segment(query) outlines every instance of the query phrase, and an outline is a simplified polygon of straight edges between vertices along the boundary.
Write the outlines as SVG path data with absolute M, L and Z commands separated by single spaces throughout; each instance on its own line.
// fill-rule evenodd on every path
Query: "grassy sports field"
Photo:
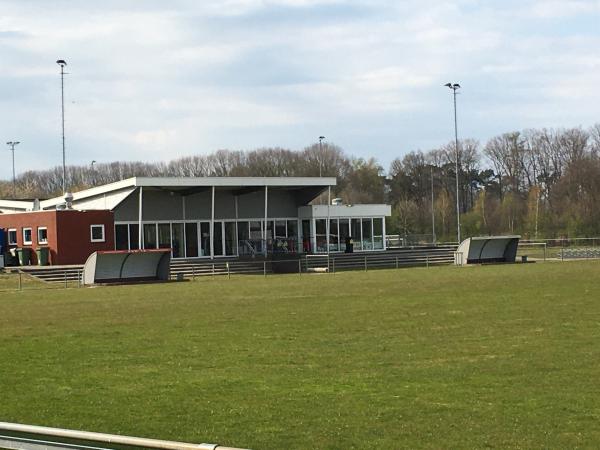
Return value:
M 456 268 L 450 267 L 338 273 L 329 275 L 215 278 L 182 283 L 82 289 L 31 290 L 0 293 L 0 420 L 194 442 L 211 442 L 254 449 L 447 448 L 556 448 L 597 447 L 600 443 L 600 261 Z

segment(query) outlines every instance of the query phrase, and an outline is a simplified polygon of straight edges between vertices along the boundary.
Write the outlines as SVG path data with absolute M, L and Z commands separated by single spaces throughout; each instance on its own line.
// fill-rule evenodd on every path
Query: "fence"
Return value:
M 305 255 L 299 258 L 289 259 L 248 260 L 242 261 L 237 260 L 204 262 L 184 261 L 172 262 L 171 270 L 173 279 L 192 279 L 209 276 L 225 276 L 230 277 L 235 274 L 256 274 L 266 276 L 273 273 L 304 273 L 333 272 L 345 270 L 370 270 L 380 268 L 397 268 L 415 266 L 425 266 L 451 263 L 453 247 L 441 247 L 437 248 L 404 250 L 371 253 L 361 253 L 345 254 L 341 253 L 329 254 Z
M 578 238 L 542 239 L 534 241 L 526 240 L 521 240 L 520 246 L 538 247 L 538 256 L 539 254 L 539 249 L 543 247 L 544 253 L 544 259 L 557 260 L 563 261 L 569 259 L 596 259 L 600 258 L 600 238 L 596 237 L 592 238 Z M 532 257 L 536 257 L 535 249 Z
M 215 444 L 195 444 L 161 440 L 117 435 L 46 427 L 0 422 L 0 448 L 8 449 L 31 450 L 67 449 L 76 450 L 106 450 L 126 448 L 175 450 L 244 450 L 230 447 L 226 447 Z
M 83 273 L 81 268 L 60 268 L 56 269 L 50 268 L 43 270 L 29 272 L 21 269 L 16 268 L 5 272 L 0 272 L 0 292 L 5 291 L 16 291 L 50 289 L 71 288 L 79 288 L 83 286 L 82 279 Z

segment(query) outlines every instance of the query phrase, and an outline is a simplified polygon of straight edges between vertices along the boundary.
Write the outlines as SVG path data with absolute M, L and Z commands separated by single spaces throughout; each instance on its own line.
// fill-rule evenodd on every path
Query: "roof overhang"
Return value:
M 33 201 L 6 200 L 0 200 L 0 212 L 4 213 L 23 212 L 33 209 L 34 203 Z
M 94 199 L 112 196 L 117 203 L 107 201 L 105 209 L 113 209 L 121 201 L 139 187 L 153 189 L 166 190 L 182 196 L 187 196 L 211 189 L 212 187 L 235 191 L 241 195 L 266 188 L 285 188 L 291 190 L 302 191 L 303 197 L 310 197 L 309 201 L 314 198 L 327 188 L 337 184 L 335 177 L 134 177 L 125 180 L 96 187 L 73 193 L 73 203 L 75 208 L 79 204 L 85 204 Z M 64 197 L 61 196 L 39 202 L 41 209 L 50 209 L 64 203 Z M 31 208 L 33 203 L 23 202 L 27 204 L 27 208 Z M 116 195 L 121 193 L 126 195 Z

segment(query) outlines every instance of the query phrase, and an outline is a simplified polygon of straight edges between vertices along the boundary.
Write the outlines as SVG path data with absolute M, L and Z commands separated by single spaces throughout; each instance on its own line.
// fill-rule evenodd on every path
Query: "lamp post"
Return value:
M 322 175 L 322 161 L 323 157 L 322 148 L 322 141 L 326 138 L 323 136 L 319 136 L 319 177 L 323 176 Z
M 65 60 L 60 59 L 55 62 L 60 65 L 61 71 L 61 100 L 62 122 L 62 153 L 63 173 L 63 177 L 62 184 L 63 194 L 66 193 L 66 167 L 65 146 L 65 142 L 64 109 L 64 68 L 67 64 Z
M 431 205 L 432 227 L 432 236 L 433 244 L 436 244 L 435 217 L 434 194 L 434 177 L 433 168 L 434 166 L 432 164 L 431 169 Z
M 456 158 L 456 163 L 455 167 L 456 173 L 456 201 L 457 223 L 457 234 L 458 244 L 460 244 L 461 240 L 460 208 L 459 191 L 459 150 L 458 145 L 457 122 L 457 115 L 456 98 L 457 90 L 462 87 L 457 83 L 448 83 L 444 85 L 453 91 L 454 111 L 455 144 Z
M 11 147 L 10 149 L 12 153 L 12 160 L 13 190 L 13 198 L 17 199 L 16 198 L 16 186 L 15 165 L 15 158 L 14 153 L 16 144 L 17 145 L 21 143 L 18 141 L 10 141 L 6 143 L 6 144 Z

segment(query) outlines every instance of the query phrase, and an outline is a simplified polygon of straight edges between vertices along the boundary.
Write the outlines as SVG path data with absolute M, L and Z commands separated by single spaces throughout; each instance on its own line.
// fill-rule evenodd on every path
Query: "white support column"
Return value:
M 385 217 L 386 216 L 382 217 L 382 232 L 383 246 L 383 250 L 385 250 L 387 249 L 386 240 L 386 222 Z
M 138 221 L 138 249 L 143 249 L 143 224 L 142 226 L 143 218 L 143 188 L 141 185 L 139 188 L 139 198 Z
M 236 256 L 239 256 L 239 245 L 238 224 L 238 195 L 234 195 L 235 216 L 235 220 L 234 224 L 235 230 L 234 235 L 235 233 L 235 242 Z
M 330 216 L 331 194 L 331 186 L 328 186 L 328 195 L 327 214 L 326 233 L 327 233 L 326 237 L 327 253 L 329 256 L 330 250 Z
M 187 244 L 186 246 L 187 241 L 185 221 L 186 219 L 186 207 L 185 196 L 182 196 L 182 213 L 183 223 L 182 228 L 183 226 L 183 242 L 179 245 L 181 245 L 181 253 L 183 257 L 187 257 Z
M 316 230 L 316 219 L 311 217 L 310 222 L 310 239 L 312 250 L 313 253 L 317 253 L 317 249 Z
M 263 250 L 265 257 L 267 254 L 267 231 L 268 209 L 268 187 L 269 186 L 265 185 L 264 207 L 264 220 L 263 241 L 264 248 Z
M 209 234 L 210 238 L 210 254 L 211 258 L 214 258 L 214 233 L 215 211 L 215 186 L 212 186 L 211 197 L 211 215 L 210 230 Z

